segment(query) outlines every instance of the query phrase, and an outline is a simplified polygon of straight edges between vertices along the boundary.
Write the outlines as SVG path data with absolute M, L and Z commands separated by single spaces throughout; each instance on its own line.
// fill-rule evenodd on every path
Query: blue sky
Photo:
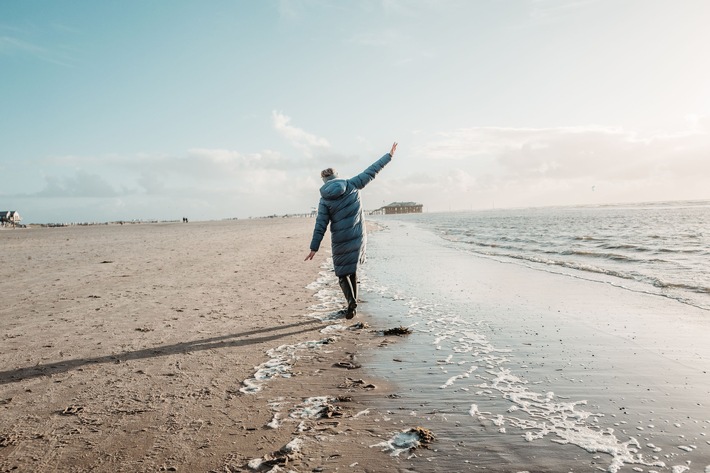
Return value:
M 26 223 L 144 219 L 216 219 L 307 212 L 318 203 L 319 170 L 332 166 L 345 178 L 362 171 L 396 140 L 400 145 L 395 159 L 362 194 L 366 209 L 394 201 L 419 201 L 430 211 L 710 198 L 710 62 L 705 51 L 710 41 L 710 2 L 657 0 L 308 1 L 69 1 L 1 0 L 0 5 L 0 195 L 0 209 L 18 210 Z

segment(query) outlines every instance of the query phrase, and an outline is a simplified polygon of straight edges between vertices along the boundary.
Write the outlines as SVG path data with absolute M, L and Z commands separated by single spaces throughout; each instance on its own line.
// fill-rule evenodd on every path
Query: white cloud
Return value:
M 137 184 L 143 189 L 146 194 L 151 194 L 158 195 L 164 193 L 166 189 L 165 184 L 162 178 L 157 174 L 153 172 L 143 172 L 136 180 Z
M 645 135 L 622 129 L 598 127 L 515 128 L 475 127 L 454 130 L 427 137 L 412 134 L 412 140 L 423 140 L 410 151 L 403 149 L 408 156 L 396 160 L 406 161 L 410 173 L 390 178 L 380 191 L 396 200 L 421 200 L 431 210 L 463 209 L 484 207 L 494 201 L 499 206 L 530 206 L 624 202 L 650 200 L 710 199 L 706 176 L 710 174 L 710 133 L 702 131 Z
M 179 159 L 184 167 L 183 171 L 201 173 L 217 174 L 221 175 L 225 173 L 231 175 L 251 169 L 281 169 L 290 165 L 289 160 L 278 152 L 269 150 L 253 153 L 242 153 L 234 150 L 222 149 L 212 149 L 200 148 L 189 150 L 187 156 Z
M 317 202 L 319 182 L 314 182 L 315 172 L 307 166 L 276 151 L 270 150 L 248 153 L 227 149 L 195 148 L 177 156 L 141 153 L 129 155 L 83 156 L 69 155 L 52 157 L 27 167 L 26 172 L 33 173 L 38 167 L 46 177 L 43 189 L 38 192 L 13 194 L 14 201 L 22 205 L 30 221 L 95 221 L 141 219 L 175 219 L 187 215 L 196 220 L 292 213 L 306 213 Z
M 59 197 L 97 197 L 102 198 L 109 197 L 113 197 L 119 194 L 106 180 L 98 175 L 79 170 L 75 175 L 62 177 L 52 176 L 46 176 L 46 187 L 35 196 L 52 198 Z
M 644 177 L 660 168 L 675 167 L 674 162 L 682 156 L 693 161 L 698 153 L 710 151 L 710 134 L 701 131 L 644 136 L 621 129 L 595 127 L 529 128 L 497 128 L 481 127 L 463 129 L 441 133 L 418 149 L 417 153 L 435 160 L 471 161 L 486 158 L 496 163 L 503 175 L 526 178 L 543 176 L 563 178 L 584 176 L 614 178 Z
M 367 209 L 392 201 L 421 201 L 429 211 L 499 207 L 510 207 L 710 198 L 706 176 L 710 175 L 710 131 L 704 131 L 703 118 L 691 119 L 692 128 L 684 133 L 644 135 L 618 128 L 590 127 L 531 128 L 472 127 L 432 134 L 417 131 L 404 140 L 393 161 L 362 194 Z M 194 148 L 178 156 L 148 154 L 92 156 L 59 156 L 26 166 L 25 173 L 36 173 L 38 169 L 47 177 L 43 191 L 10 196 L 31 215 L 52 208 L 56 214 L 80 220 L 93 208 L 94 220 L 145 218 L 180 218 L 183 212 L 193 220 L 306 212 L 318 202 L 317 165 L 340 167 L 345 178 L 362 171 L 368 164 L 360 153 L 347 156 L 330 151 L 308 161 L 271 150 L 247 153 L 229 149 Z M 290 124 L 290 118 L 274 111 L 274 127 L 307 155 L 315 149 L 326 150 L 327 141 Z M 57 220 L 51 217 L 32 217 L 37 221 Z
M 293 146 L 303 151 L 308 157 L 312 157 L 313 152 L 318 149 L 322 150 L 330 148 L 330 144 L 325 138 L 319 137 L 300 128 L 290 125 L 291 118 L 280 112 L 274 111 L 272 113 L 273 125 L 276 131 L 288 141 Z

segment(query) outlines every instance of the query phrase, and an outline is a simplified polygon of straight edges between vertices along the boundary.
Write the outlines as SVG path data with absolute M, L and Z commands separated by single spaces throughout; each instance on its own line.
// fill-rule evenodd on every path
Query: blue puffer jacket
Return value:
M 336 276 L 340 277 L 355 273 L 359 263 L 364 262 L 366 240 L 365 225 L 360 198 L 359 191 L 375 178 L 376 174 L 381 170 L 391 161 L 392 157 L 388 152 L 362 173 L 350 179 L 335 178 L 328 181 L 320 188 L 321 197 L 310 250 L 317 252 L 329 223 L 330 224 L 333 260 Z

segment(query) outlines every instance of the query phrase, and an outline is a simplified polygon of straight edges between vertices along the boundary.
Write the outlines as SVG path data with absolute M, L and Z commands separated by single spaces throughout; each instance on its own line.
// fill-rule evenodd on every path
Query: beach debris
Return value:
M 104 260 L 103 262 L 102 260 L 100 264 L 109 264 L 114 262 L 110 260 Z
M 82 411 L 83 411 L 83 407 L 81 406 L 75 405 L 71 405 L 59 412 L 59 414 L 67 416 L 72 415 L 76 415 Z
M 352 402 L 353 400 L 354 399 L 350 396 L 337 396 L 335 399 L 336 402 Z
M 348 369 L 356 369 L 361 368 L 361 364 L 357 362 L 356 357 L 354 354 L 349 354 L 349 360 L 345 361 L 338 362 L 333 365 L 334 367 L 338 367 Z
M 428 429 L 419 426 L 403 431 L 399 432 L 393 436 L 390 440 L 373 445 L 370 447 L 380 447 L 384 451 L 390 452 L 391 456 L 398 456 L 404 452 L 411 452 L 420 447 L 429 449 L 429 445 L 435 440 L 434 434 Z
M 362 379 L 355 379 L 348 377 L 345 382 L 340 384 L 338 387 L 342 389 L 350 389 L 355 387 L 359 387 L 363 389 L 370 390 L 376 389 L 376 386 L 374 384 L 368 383 Z
M 347 328 L 350 330 L 361 330 L 369 328 L 369 324 L 368 324 L 365 322 L 358 322 Z
M 341 408 L 330 403 L 336 399 L 326 396 L 318 396 L 305 399 L 303 403 L 292 410 L 289 415 L 291 418 L 298 419 L 328 419 L 336 417 L 342 417 Z
M 281 465 L 285 465 L 292 461 L 299 459 L 302 455 L 301 451 L 304 442 L 298 438 L 294 438 L 294 439 L 277 451 L 273 453 L 267 454 L 260 458 L 250 460 L 247 464 L 248 468 L 254 471 L 280 471 L 280 469 L 274 469 Z
M 333 366 L 348 369 L 357 369 L 361 368 L 361 364 L 355 363 L 348 361 L 342 361 L 334 364 Z
M 322 406 L 320 410 L 316 413 L 316 418 L 321 419 L 328 419 L 336 417 L 342 417 L 342 413 L 340 407 L 329 404 L 325 404 L 327 405 Z
M 404 335 L 408 335 L 412 333 L 412 330 L 407 327 L 401 326 L 392 328 L 383 331 L 383 335 L 388 336 L 395 335 L 400 336 Z
M 5 405 L 9 404 L 12 400 L 14 398 L 10 397 L 5 399 L 0 399 L 0 405 Z
M 149 332 L 154 330 L 154 329 L 146 327 L 138 327 L 134 330 L 141 332 Z
M 409 430 L 412 433 L 416 433 L 423 447 L 428 448 L 428 445 L 432 443 L 436 439 L 432 431 L 423 427 L 418 426 Z
M 340 324 L 330 324 L 332 325 L 328 325 L 319 331 L 321 332 L 319 333 L 325 334 L 336 333 L 345 330 L 346 328 L 344 325 Z

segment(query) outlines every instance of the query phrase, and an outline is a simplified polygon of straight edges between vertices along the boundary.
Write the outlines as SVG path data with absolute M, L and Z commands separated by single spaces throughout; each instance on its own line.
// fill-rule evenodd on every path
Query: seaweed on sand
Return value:
M 372 446 L 375 447 L 383 447 L 383 451 L 390 451 L 392 456 L 399 456 L 399 454 L 406 452 L 412 452 L 420 447 L 427 448 L 435 439 L 434 434 L 428 429 L 421 427 L 416 427 L 403 431 L 399 432 L 390 439 Z
M 424 448 L 428 448 L 428 445 L 432 443 L 436 439 L 434 435 L 431 430 L 425 428 L 418 425 L 417 427 L 410 429 L 409 432 L 417 435 L 421 444 Z
M 400 336 L 404 335 L 408 335 L 412 333 L 412 330 L 407 327 L 401 326 L 392 328 L 383 331 L 383 335 L 387 336 L 394 335 Z

